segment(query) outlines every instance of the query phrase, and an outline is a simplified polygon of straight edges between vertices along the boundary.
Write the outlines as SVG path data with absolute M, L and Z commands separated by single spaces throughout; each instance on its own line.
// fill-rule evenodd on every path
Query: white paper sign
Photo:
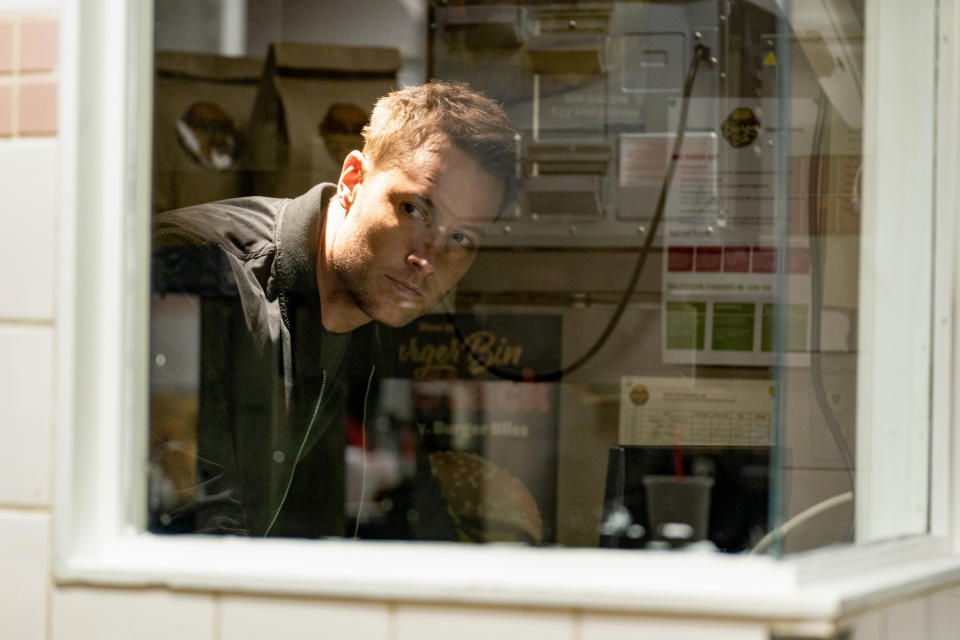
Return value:
M 629 376 L 621 378 L 619 445 L 671 446 L 723 446 L 728 447 L 769 446 L 771 442 L 774 383 L 768 380 L 722 379 Z

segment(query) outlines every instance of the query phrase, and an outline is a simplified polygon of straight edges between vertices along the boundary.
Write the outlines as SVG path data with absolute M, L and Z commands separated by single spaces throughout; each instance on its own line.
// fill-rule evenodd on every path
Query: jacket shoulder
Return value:
M 152 277 L 154 293 L 186 293 L 222 297 L 238 296 L 236 274 L 230 265 L 260 256 L 269 256 L 277 250 L 274 235 L 277 214 L 288 200 L 260 197 L 247 197 L 220 201 L 173 210 L 157 214 L 153 221 Z
M 228 253 L 241 257 L 257 254 L 272 247 L 275 243 L 275 226 L 278 213 L 288 200 L 283 199 L 252 196 L 214 202 L 164 212 L 156 215 L 153 222 L 153 240 L 155 249 L 189 245 L 216 245 Z

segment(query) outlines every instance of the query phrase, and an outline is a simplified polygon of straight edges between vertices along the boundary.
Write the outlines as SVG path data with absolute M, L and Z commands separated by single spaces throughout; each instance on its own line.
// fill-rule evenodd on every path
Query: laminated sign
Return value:
M 392 48 L 334 46 L 291 42 L 272 44 L 269 50 L 250 126 L 252 192 L 263 196 L 296 197 L 320 182 L 338 180 L 345 156 L 352 150 L 363 148 L 361 130 L 366 123 L 376 99 L 396 88 L 396 73 L 400 65 L 399 51 Z
M 766 367 L 774 363 L 800 367 L 809 365 L 812 329 L 812 258 L 808 221 L 808 207 L 818 197 L 807 180 L 813 143 L 811 123 L 817 118 L 813 100 L 792 99 L 787 108 L 775 99 L 744 100 L 719 121 L 719 134 L 692 132 L 683 141 L 663 218 L 662 305 L 662 354 L 665 363 L 722 366 Z M 621 136 L 621 183 L 649 196 L 659 187 L 660 176 L 650 158 L 659 158 L 660 168 L 669 164 L 664 152 L 673 147 L 672 135 L 660 142 L 651 133 Z M 788 136 L 787 156 L 781 159 L 772 151 L 783 132 Z M 791 113 L 791 126 L 784 128 L 778 121 L 784 111 Z M 835 156 L 824 156 L 828 168 L 838 164 Z M 669 115 L 671 123 L 679 118 L 677 105 Z
M 154 211 L 158 212 L 212 201 L 245 195 L 248 187 L 244 173 L 247 145 L 243 132 L 247 126 L 256 95 L 263 64 L 263 59 L 178 52 L 157 52 L 156 57 L 156 77 L 154 125 Z

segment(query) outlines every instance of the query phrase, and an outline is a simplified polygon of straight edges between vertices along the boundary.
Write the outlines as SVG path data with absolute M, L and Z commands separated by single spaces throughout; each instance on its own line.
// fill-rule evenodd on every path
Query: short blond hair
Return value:
M 501 181 L 504 191 L 500 212 L 513 201 L 519 191 L 518 166 L 520 136 L 499 104 L 463 83 L 434 81 L 422 85 L 410 86 L 383 96 L 376 103 L 369 122 L 362 131 L 365 142 L 363 153 L 376 168 L 392 168 L 400 166 L 419 148 L 443 136 L 473 158 L 486 170 Z

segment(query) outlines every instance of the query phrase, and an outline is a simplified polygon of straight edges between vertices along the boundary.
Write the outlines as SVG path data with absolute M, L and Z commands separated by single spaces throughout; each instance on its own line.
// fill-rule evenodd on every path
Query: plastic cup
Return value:
M 714 481 L 712 477 L 696 476 L 647 475 L 642 478 L 646 491 L 647 514 L 651 532 L 656 539 L 665 540 L 676 546 L 705 539 L 708 531 L 711 492 Z

